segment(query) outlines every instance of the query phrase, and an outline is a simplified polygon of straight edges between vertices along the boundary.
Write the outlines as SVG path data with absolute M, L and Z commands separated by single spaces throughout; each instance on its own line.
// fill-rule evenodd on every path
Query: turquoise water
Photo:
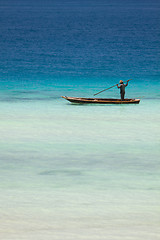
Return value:
M 8 0 L 0 2 L 1 23 L 0 92 L 0 212 L 1 219 L 0 230 L 0 238 L 4 240 L 63 240 L 71 239 L 84 240 L 143 240 L 158 240 L 160 236 L 159 226 L 160 218 L 160 206 L 159 202 L 160 190 L 160 130 L 159 121 L 160 117 L 159 38 L 160 6 L 157 1 L 81 1 L 70 2 L 66 1 L 13 1 Z M 71 104 L 60 96 L 91 97 L 96 93 L 119 82 L 120 78 L 126 80 L 132 78 L 126 90 L 126 98 L 141 98 L 140 105 L 79 105 Z M 119 91 L 116 87 L 97 96 L 119 98 Z
M 31 100 L 0 101 L 1 116 L 0 120 L 1 175 L 0 187 L 1 195 L 1 229 L 0 234 L 3 239 L 104 239 L 159 239 L 159 193 L 160 183 L 159 158 L 160 154 L 159 145 L 160 130 L 159 125 L 160 114 L 159 105 L 159 99 L 142 99 L 139 105 L 123 106 L 102 105 L 98 106 L 88 105 L 73 105 L 60 98 L 44 100 L 42 94 L 28 93 L 28 97 L 32 96 Z M 43 100 L 33 100 L 39 97 Z

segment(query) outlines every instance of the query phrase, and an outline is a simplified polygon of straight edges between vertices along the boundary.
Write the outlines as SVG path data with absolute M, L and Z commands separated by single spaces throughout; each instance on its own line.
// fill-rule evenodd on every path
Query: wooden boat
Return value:
M 120 99 L 104 98 L 85 98 L 71 97 L 63 96 L 61 97 L 73 103 L 84 104 L 139 104 L 140 100 L 141 99 L 126 99 L 123 101 Z

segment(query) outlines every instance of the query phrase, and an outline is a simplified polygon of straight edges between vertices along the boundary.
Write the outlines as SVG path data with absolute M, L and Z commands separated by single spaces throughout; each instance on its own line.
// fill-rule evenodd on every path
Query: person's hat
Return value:
M 120 80 L 119 84 L 120 82 L 120 84 L 124 82 L 121 80 Z

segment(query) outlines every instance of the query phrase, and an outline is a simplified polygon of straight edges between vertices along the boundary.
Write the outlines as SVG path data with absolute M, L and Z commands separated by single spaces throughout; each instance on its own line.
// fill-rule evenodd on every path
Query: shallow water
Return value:
M 60 98 L 45 101 L 41 100 L 1 102 L 1 134 L 0 138 L 1 154 L 1 216 L 3 220 L 1 224 L 1 236 L 5 239 L 41 239 L 100 239 L 109 239 L 143 239 L 159 239 L 159 158 L 160 154 L 159 147 L 159 99 L 142 99 L 139 105 L 126 106 L 100 105 L 73 105 Z

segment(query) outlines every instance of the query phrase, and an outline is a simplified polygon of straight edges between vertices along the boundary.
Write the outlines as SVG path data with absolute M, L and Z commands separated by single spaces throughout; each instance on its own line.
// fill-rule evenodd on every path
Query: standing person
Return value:
M 120 88 L 121 100 L 124 101 L 125 91 L 125 87 L 127 87 L 129 81 L 128 79 L 126 84 L 125 85 L 121 79 L 119 83 L 120 83 L 120 85 L 119 87 L 117 83 L 117 87 Z

